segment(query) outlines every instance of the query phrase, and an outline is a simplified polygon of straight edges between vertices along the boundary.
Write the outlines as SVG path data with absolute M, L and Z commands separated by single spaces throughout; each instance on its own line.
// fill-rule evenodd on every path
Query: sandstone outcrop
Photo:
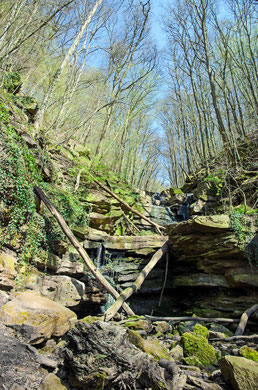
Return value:
M 190 302 L 194 302 L 194 307 L 189 308 L 194 313 L 199 315 L 216 316 L 228 314 L 229 317 L 233 315 L 238 317 L 245 309 L 258 301 L 257 293 L 254 288 L 258 286 L 258 276 L 256 264 L 250 262 L 247 249 L 240 245 L 237 237 L 231 227 L 229 215 L 214 215 L 212 216 L 197 216 L 190 220 L 173 225 L 167 227 L 171 248 L 171 257 L 169 265 L 171 270 L 170 279 L 170 285 L 175 291 L 175 295 L 179 294 L 182 289 L 182 307 L 188 307 Z M 255 229 L 251 224 L 249 229 Z
M 52 336 L 61 336 L 74 326 L 77 318 L 74 312 L 55 302 L 47 298 L 42 297 L 33 292 L 26 291 L 21 293 L 16 293 L 12 299 L 4 305 L 2 307 L 0 311 L 0 319 L 4 324 L 16 326 L 21 329 L 21 331 L 31 344 L 37 344 L 48 339 Z

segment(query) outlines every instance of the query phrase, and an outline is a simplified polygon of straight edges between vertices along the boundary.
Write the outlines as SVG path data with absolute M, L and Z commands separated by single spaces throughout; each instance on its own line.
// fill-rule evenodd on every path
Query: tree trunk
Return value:
M 246 310 L 242 315 L 237 329 L 234 336 L 243 335 L 248 319 L 251 314 L 257 310 L 258 310 L 258 304 L 256 304 Z

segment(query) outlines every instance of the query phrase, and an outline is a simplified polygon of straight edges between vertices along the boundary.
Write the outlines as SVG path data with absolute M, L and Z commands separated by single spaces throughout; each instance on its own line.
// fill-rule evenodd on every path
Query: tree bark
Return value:
M 155 227 L 160 234 L 162 234 L 160 229 L 165 230 L 165 227 L 157 224 L 149 219 L 139 212 L 131 207 L 126 202 L 121 199 L 114 193 L 110 190 L 104 185 L 96 179 L 94 179 L 94 182 L 107 192 L 113 197 L 117 200 L 124 206 L 132 212 L 140 217 Z
M 105 313 L 104 316 L 104 321 L 108 321 L 113 318 L 125 301 L 127 299 L 135 292 L 140 289 L 141 286 L 144 281 L 150 272 L 166 252 L 167 252 L 168 248 L 168 241 L 166 241 L 164 245 L 154 254 L 149 262 L 143 269 L 131 287 L 126 288 L 120 295 L 118 298 L 110 307 Z
M 235 333 L 235 336 L 243 335 L 248 319 L 251 314 L 257 310 L 258 310 L 258 304 L 256 304 L 246 310 L 242 315 L 240 319 L 240 320 L 239 324 Z
M 116 300 L 119 296 L 119 294 L 108 282 L 98 270 L 89 257 L 77 239 L 76 239 L 63 218 L 53 205 L 48 199 L 44 193 L 40 188 L 35 186 L 34 191 L 38 197 L 42 200 L 59 224 L 62 230 L 72 244 L 78 252 L 82 258 L 86 265 L 95 277 L 110 295 L 111 294 Z M 127 304 L 123 304 L 123 308 L 128 315 L 134 315 L 134 313 Z
M 34 126 L 37 132 L 39 131 L 43 121 L 43 117 L 47 106 L 54 89 L 58 82 L 64 68 L 68 65 L 70 57 L 71 57 L 74 51 L 79 44 L 82 37 L 84 33 L 88 27 L 93 17 L 104 0 L 97 0 L 88 15 L 86 19 L 82 25 L 78 33 L 73 42 L 69 48 L 57 70 L 53 76 L 51 81 L 47 92 L 44 98 L 40 108 L 37 114 L 36 120 Z

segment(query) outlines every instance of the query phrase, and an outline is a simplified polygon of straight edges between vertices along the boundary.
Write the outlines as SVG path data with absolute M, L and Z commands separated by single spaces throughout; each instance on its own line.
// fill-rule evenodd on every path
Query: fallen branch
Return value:
M 132 212 L 149 223 L 150 224 L 154 226 L 159 233 L 159 234 L 163 234 L 161 232 L 161 229 L 165 231 L 165 227 L 157 224 L 136 210 L 131 207 L 131 206 L 121 199 L 113 192 L 100 182 L 96 179 L 93 179 L 96 184 L 97 184 L 114 198 L 117 200 L 124 206 Z
M 118 298 L 109 308 L 104 314 L 104 321 L 108 321 L 113 318 L 125 301 L 135 292 L 140 289 L 141 286 L 151 270 L 152 270 L 157 263 L 167 251 L 168 249 L 168 241 L 166 241 L 164 245 L 154 254 L 149 262 L 143 269 L 133 284 L 133 285 L 127 288 L 123 291 L 122 292 Z
M 78 190 L 80 183 L 80 178 L 82 173 L 84 169 L 83 167 L 79 172 L 77 176 L 76 181 L 75 187 L 73 192 L 76 193 L 77 189 Z
M 253 334 L 255 335 L 247 335 L 249 336 L 242 335 L 234 336 L 225 338 L 221 337 L 218 337 L 209 339 L 209 341 L 218 341 L 222 340 L 226 342 L 235 341 L 241 341 L 241 340 L 245 341 L 249 341 L 258 342 L 258 334 Z
M 130 219 L 125 213 L 124 216 L 126 220 L 128 223 L 129 224 L 130 224 L 134 227 L 137 232 L 141 232 L 140 231 L 137 227 Z M 134 234 L 133 231 L 132 233 Z
M 154 322 L 155 321 L 170 321 L 177 322 L 190 321 L 201 322 L 199 321 L 208 322 L 217 322 L 234 323 L 238 323 L 239 321 L 239 319 L 219 318 L 215 318 L 195 317 L 163 317 L 155 316 L 145 315 L 146 318 Z
M 258 309 L 258 304 L 256 304 L 246 310 L 242 315 L 240 319 L 240 320 L 239 324 L 235 333 L 235 336 L 242 335 L 244 332 L 249 316 Z
M 69 240 L 78 252 L 82 258 L 86 265 L 95 277 L 99 282 L 105 289 L 110 294 L 116 299 L 119 297 L 119 294 L 109 283 L 98 270 L 89 257 L 79 242 L 74 236 L 65 221 L 61 215 L 54 206 L 48 199 L 44 193 L 40 188 L 35 186 L 34 191 L 38 197 L 42 200 L 59 224 L 62 230 Z M 134 313 L 127 304 L 123 304 L 123 308 L 128 315 L 134 315 Z
M 165 272 L 163 284 L 159 300 L 158 307 L 162 306 L 161 305 L 164 292 L 166 284 L 168 272 L 169 257 L 169 253 L 167 250 L 166 255 L 166 261 Z

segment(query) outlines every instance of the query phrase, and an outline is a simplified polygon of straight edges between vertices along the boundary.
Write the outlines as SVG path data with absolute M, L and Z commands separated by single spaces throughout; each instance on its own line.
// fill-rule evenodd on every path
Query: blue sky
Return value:
M 165 34 L 162 29 L 162 15 L 164 12 L 164 7 L 165 5 L 170 3 L 171 5 L 171 1 L 167 0 L 152 0 L 151 3 L 151 14 L 152 30 L 153 38 L 157 44 L 159 49 L 163 48 L 165 44 Z

